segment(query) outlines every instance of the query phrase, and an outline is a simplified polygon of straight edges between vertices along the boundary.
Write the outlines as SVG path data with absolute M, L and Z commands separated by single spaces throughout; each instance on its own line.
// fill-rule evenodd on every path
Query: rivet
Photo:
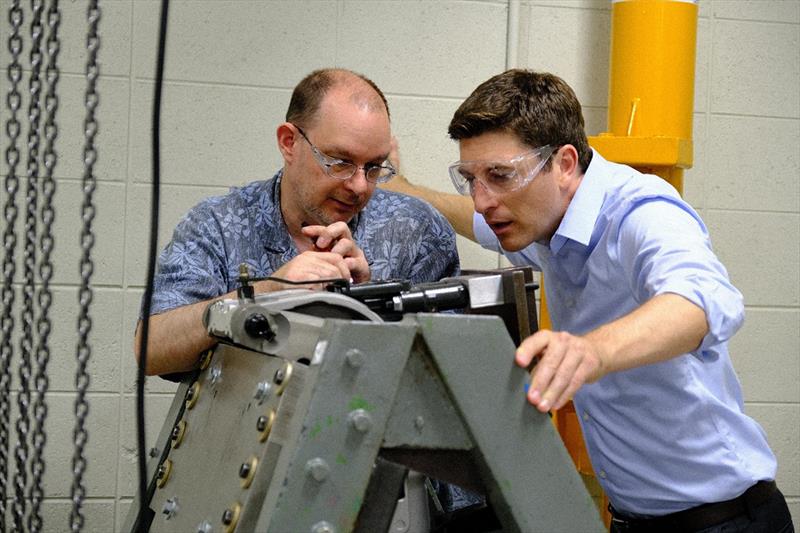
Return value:
M 186 420 L 181 420 L 174 426 L 171 435 L 172 447 L 177 448 L 179 447 L 184 437 L 186 431 L 187 425 Z
M 157 473 L 157 485 L 159 489 L 165 486 L 170 476 L 172 468 L 172 460 L 166 459 L 159 467 Z
M 200 384 L 196 380 L 187 392 L 186 399 L 186 409 L 192 409 L 195 405 L 199 397 L 200 388 Z
M 239 470 L 240 484 L 243 489 L 248 489 L 254 478 L 258 462 L 258 460 L 255 456 L 251 456 L 248 461 L 241 464 Z
M 222 517 L 222 523 L 225 527 L 225 533 L 231 533 L 235 530 L 239 517 L 241 510 L 241 505 L 237 502 L 224 510 Z
M 275 393 L 278 397 L 282 394 L 287 384 L 291 377 L 292 371 L 292 365 L 290 362 L 286 362 L 282 368 L 278 369 L 275 373 L 273 381 L 277 386 Z
M 306 472 L 314 479 L 318 482 L 323 482 L 328 476 L 330 472 L 330 467 L 324 459 L 318 457 L 309 460 L 306 464 L 305 467 Z
M 257 420 L 256 427 L 259 433 L 259 442 L 263 442 L 267 440 L 271 431 L 272 426 L 276 415 L 274 410 L 270 410 L 266 415 L 259 416 Z
M 320 521 L 312 526 L 311 533 L 337 533 L 333 525 L 326 521 Z
M 356 409 L 348 414 L 348 422 L 358 431 L 362 433 L 367 431 L 371 428 L 372 422 L 371 418 L 368 412 L 363 409 Z
M 360 350 L 356 348 L 351 348 L 346 351 L 345 358 L 346 361 L 351 367 L 356 368 L 362 366 L 366 358 L 364 353 Z

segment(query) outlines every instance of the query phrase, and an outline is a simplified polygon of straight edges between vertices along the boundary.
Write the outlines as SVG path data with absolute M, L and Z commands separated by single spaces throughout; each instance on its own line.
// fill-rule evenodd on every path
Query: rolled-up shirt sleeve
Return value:
M 727 271 L 713 252 L 707 228 L 696 214 L 681 205 L 660 197 L 643 201 L 633 206 L 620 223 L 616 240 L 619 261 L 629 280 L 634 297 L 642 304 L 657 295 L 668 293 L 678 294 L 703 309 L 706 315 L 709 330 L 699 348 L 699 353 L 731 338 L 741 326 L 744 320 L 743 295 L 731 284 Z

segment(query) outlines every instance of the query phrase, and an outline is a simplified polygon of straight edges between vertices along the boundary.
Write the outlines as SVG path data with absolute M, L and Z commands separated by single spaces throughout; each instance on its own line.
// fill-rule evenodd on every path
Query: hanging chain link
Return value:
M 42 34 L 42 0 L 31 0 L 31 49 L 29 55 L 31 70 L 29 80 L 27 163 L 25 231 L 23 254 L 23 278 L 21 320 L 22 332 L 20 340 L 20 360 L 18 369 L 19 389 L 17 396 L 18 414 L 16 425 L 17 442 L 15 448 L 16 471 L 14 478 L 15 491 L 14 508 L 14 526 L 16 531 L 23 531 L 25 526 L 28 458 L 30 433 L 31 359 L 34 338 L 33 325 L 34 321 L 36 248 L 36 229 L 38 196 L 39 152 L 40 139 L 39 135 L 41 82 L 40 77 L 42 58 L 41 48 Z
M 28 525 L 31 532 L 37 533 L 42 530 L 41 507 L 44 497 L 42 482 L 45 469 L 43 454 L 47 439 L 44 426 L 48 411 L 46 400 L 46 394 L 49 387 L 47 372 L 50 357 L 49 340 L 51 329 L 49 314 L 52 301 L 50 286 L 53 270 L 51 256 L 54 246 L 52 228 L 55 217 L 53 202 L 56 186 L 53 175 L 57 159 L 55 144 L 58 130 L 55 118 L 58 107 L 57 85 L 59 78 L 57 60 L 60 49 L 58 30 L 60 23 L 60 14 L 58 0 L 51 0 L 47 15 L 48 35 L 47 45 L 48 61 L 46 70 L 47 90 L 45 98 L 45 123 L 44 127 L 45 145 L 43 156 L 45 171 L 41 184 L 43 198 L 40 214 L 42 225 L 40 240 L 41 259 L 39 265 L 39 275 L 41 282 L 37 300 L 40 312 L 37 322 L 38 343 L 36 349 L 35 401 L 33 405 L 34 425 L 32 440 L 33 452 L 31 463 L 31 472 L 32 476 L 30 493 L 31 509 Z
M 5 229 L 3 238 L 4 254 L 3 262 L 2 317 L 2 341 L 0 345 L 0 511 L 0 531 L 6 531 L 6 513 L 8 469 L 8 460 L 10 415 L 10 368 L 13 352 L 11 338 L 14 322 L 12 311 L 15 298 L 13 283 L 16 271 L 15 256 L 16 242 L 15 228 L 18 211 L 16 200 L 19 185 L 19 181 L 16 170 L 20 157 L 17 145 L 20 132 L 20 125 L 17 116 L 21 103 L 19 85 L 22 75 L 22 70 L 19 60 L 22 53 L 22 39 L 19 32 L 23 22 L 23 15 L 19 0 L 12 0 L 9 9 L 8 19 L 11 27 L 8 44 L 11 60 L 7 71 L 7 75 L 10 85 L 6 100 L 9 116 L 6 122 L 6 132 L 9 138 L 9 145 L 5 152 L 8 173 L 5 178 L 6 201 L 4 208 Z
M 87 87 L 85 97 L 86 117 L 84 123 L 85 142 L 84 147 L 84 162 L 82 218 L 81 246 L 83 252 L 80 264 L 81 282 L 79 293 L 80 311 L 78 321 L 79 340 L 77 350 L 78 369 L 76 375 L 77 396 L 75 403 L 76 425 L 73 433 L 75 445 L 75 451 L 72 462 L 73 469 L 72 504 L 70 523 L 71 531 L 80 531 L 85 523 L 81 508 L 86 492 L 83 483 L 83 475 L 86 469 L 85 448 L 88 438 L 88 434 L 85 425 L 89 407 L 86 397 L 89 380 L 87 365 L 91 352 L 88 342 L 88 336 L 92 326 L 89 309 L 92 299 L 92 291 L 89 283 L 94 267 L 91 257 L 91 252 L 94 242 L 92 223 L 95 216 L 93 197 L 96 186 L 94 168 L 97 158 L 95 139 L 98 129 L 96 114 L 99 98 L 96 88 L 99 76 L 97 57 L 100 44 L 97 30 L 100 14 L 98 0 L 90 0 L 87 16 L 89 27 L 87 38 L 87 48 L 88 54 L 86 70 Z

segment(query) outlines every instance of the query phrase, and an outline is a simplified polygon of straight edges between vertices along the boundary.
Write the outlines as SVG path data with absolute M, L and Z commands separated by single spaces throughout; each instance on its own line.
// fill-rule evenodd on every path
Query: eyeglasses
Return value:
M 515 191 L 527 185 L 539 174 L 549 159 L 559 148 L 546 145 L 504 161 L 488 161 L 484 160 L 466 161 L 459 161 L 449 166 L 449 173 L 456 190 L 463 195 L 474 195 L 476 181 L 481 183 L 485 189 L 494 194 L 502 194 Z
M 366 180 L 373 183 L 384 183 L 388 181 L 396 175 L 397 171 L 391 164 L 387 163 L 383 165 L 368 163 L 363 166 L 359 166 L 351 162 L 328 156 L 319 150 L 308 138 L 302 129 L 295 125 L 300 134 L 308 143 L 316 160 L 325 171 L 328 176 L 340 180 L 347 180 L 354 176 L 358 169 L 363 169 Z

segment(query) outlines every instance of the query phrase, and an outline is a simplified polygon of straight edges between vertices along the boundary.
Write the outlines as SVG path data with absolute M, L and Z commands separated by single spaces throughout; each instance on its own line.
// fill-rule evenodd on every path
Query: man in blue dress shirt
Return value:
M 376 184 L 391 179 L 396 171 L 388 160 L 391 147 L 389 111 L 385 96 L 370 79 L 343 69 L 325 69 L 312 72 L 294 88 L 285 121 L 277 127 L 277 142 L 285 166 L 270 180 L 253 182 L 219 197 L 210 198 L 195 206 L 179 223 L 170 242 L 160 256 L 151 309 L 147 367 L 148 374 L 166 374 L 187 371 L 196 366 L 200 354 L 215 343 L 203 326 L 201 317 L 208 304 L 215 299 L 234 297 L 241 263 L 247 263 L 252 277 L 272 276 L 293 281 L 311 281 L 338 277 L 357 281 L 402 278 L 417 284 L 459 274 L 454 230 L 440 213 L 416 198 L 376 189 Z M 272 280 L 255 283 L 256 293 L 289 288 Z M 135 354 L 139 355 L 140 331 L 137 327 Z
M 784 497 L 774 484 L 777 463 L 761 427 L 743 412 L 741 389 L 728 354 L 728 341 L 743 323 L 743 297 L 729 281 L 726 270 L 713 253 L 707 229 L 696 212 L 664 180 L 606 160 L 589 147 L 580 105 L 570 87 L 555 75 L 512 69 L 481 84 L 456 111 L 448 134 L 459 143 L 461 160 L 450 166 L 451 179 L 462 196 L 446 195 L 401 180 L 388 187 L 422 197 L 441 209 L 457 231 L 506 256 L 515 265 L 534 265 L 544 273 L 546 295 L 554 330 L 542 330 L 523 341 L 516 354 L 516 364 L 532 369 L 527 401 L 544 413 L 573 399 L 594 469 L 612 505 L 612 531 L 794 531 Z

